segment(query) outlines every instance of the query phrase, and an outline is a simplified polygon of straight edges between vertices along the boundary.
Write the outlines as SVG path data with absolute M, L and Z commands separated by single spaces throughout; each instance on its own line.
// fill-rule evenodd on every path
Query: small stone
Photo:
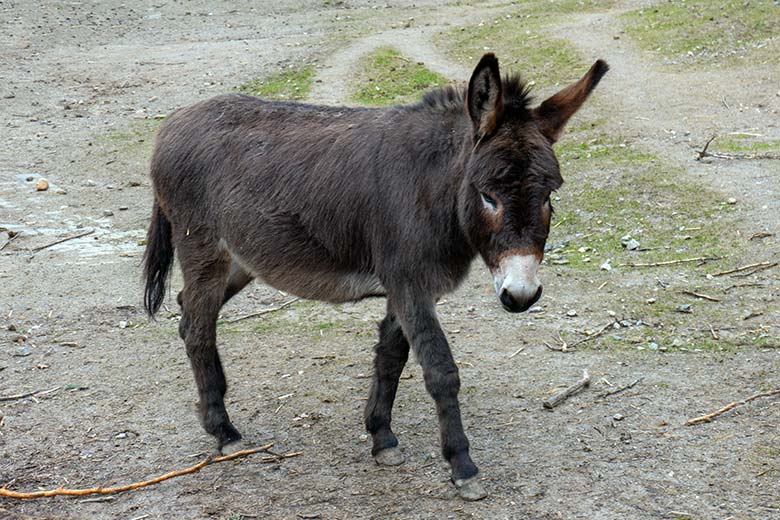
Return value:
M 684 344 L 684 343 L 681 339 L 677 338 L 676 338 L 671 342 L 672 346 L 678 348 L 683 346 Z
M 648 298 L 646 301 L 647 304 L 653 304 L 657 302 L 656 298 Z
M 657 350 L 659 349 L 659 345 L 655 342 L 651 342 L 648 344 L 648 348 L 651 350 Z
M 577 311 L 573 309 L 567 311 L 566 315 L 570 317 L 574 317 L 577 316 Z
M 737 199 L 733 197 L 729 197 L 727 200 L 727 204 L 732 205 L 736 204 L 737 203 Z
M 15 325 L 16 324 L 9 324 L 7 328 L 7 330 L 11 332 L 15 332 L 17 329 Z
M 128 184 L 129 187 L 137 187 L 141 186 L 141 183 L 138 181 L 129 181 Z
M 125 432 L 121 432 L 115 435 L 116 440 L 117 439 L 122 439 L 127 438 L 127 433 Z
M 640 243 L 636 240 L 632 238 L 624 244 L 627 250 L 631 250 L 631 251 L 639 249 L 640 245 Z
M 663 345 L 659 347 L 659 351 L 664 352 L 666 352 L 668 349 L 668 347 L 664 345 Z
M 680 304 L 682 305 L 678 305 L 675 309 L 676 312 L 685 313 L 692 313 L 692 311 L 691 304 Z
M 129 207 L 127 206 L 120 206 L 118 209 L 121 211 L 125 211 L 129 209 Z
M 544 312 L 544 308 L 538 305 L 535 305 L 528 310 L 529 313 L 539 313 Z
M 613 317 L 617 316 L 616 315 L 616 312 L 612 310 L 607 310 L 607 312 L 608 316 Z
M 25 345 L 20 345 L 22 346 L 17 347 L 14 353 L 14 356 L 21 357 L 26 357 L 32 354 L 32 352 L 30 348 Z
M 625 417 L 621 414 L 618 413 L 614 415 L 613 418 L 614 421 L 622 421 L 624 418 Z
M 54 192 L 59 195 L 66 195 L 67 193 L 67 191 L 61 188 L 58 189 Z
M 35 187 L 36 191 L 44 191 L 48 190 L 49 186 L 49 184 L 48 180 L 42 177 L 36 181 Z
M 102 214 L 105 217 L 109 217 L 114 215 L 113 211 L 109 210 L 104 210 Z
M 128 322 L 123 320 L 119 322 L 119 328 L 123 329 L 127 328 L 128 324 Z
M 600 269 L 606 271 L 611 271 L 612 269 L 612 267 L 609 259 L 608 259 L 600 265 Z
M 82 182 L 81 185 L 87 187 L 93 187 L 97 186 L 97 183 L 94 181 L 89 179 Z

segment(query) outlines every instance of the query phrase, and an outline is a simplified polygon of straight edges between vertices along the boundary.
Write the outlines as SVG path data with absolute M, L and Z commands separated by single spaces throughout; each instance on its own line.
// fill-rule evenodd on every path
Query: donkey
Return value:
M 475 256 L 480 255 L 492 272 L 497 298 L 508 312 L 524 312 L 540 298 L 543 289 L 537 275 L 552 215 L 550 196 L 563 182 L 553 147 L 568 119 L 578 110 L 609 68 L 599 59 L 582 78 L 532 109 L 528 89 L 517 76 L 501 79 L 497 57 L 486 53 L 477 64 L 467 88 L 446 87 L 430 92 L 418 104 L 378 109 L 316 106 L 285 102 L 271 102 L 240 94 L 222 95 L 174 112 L 160 128 L 151 164 L 154 198 L 145 259 L 145 307 L 152 318 L 164 300 L 166 283 L 176 252 L 183 275 L 184 286 L 177 298 L 182 310 L 179 332 L 185 343 L 199 393 L 199 413 L 204 429 L 216 438 L 221 450 L 242 439 L 223 406 L 227 386 L 216 344 L 216 323 L 220 307 L 254 279 L 303 298 L 339 303 L 386 295 L 387 312 L 380 324 L 371 388 L 365 411 L 365 425 L 373 440 L 372 454 L 378 464 L 397 465 L 405 461 L 391 427 L 391 412 L 400 376 L 411 347 L 424 372 L 425 387 L 436 403 L 443 458 L 450 463 L 452 480 L 463 499 L 476 500 L 485 497 L 463 428 L 458 399 L 460 375 L 434 309 L 436 300 L 462 283 Z

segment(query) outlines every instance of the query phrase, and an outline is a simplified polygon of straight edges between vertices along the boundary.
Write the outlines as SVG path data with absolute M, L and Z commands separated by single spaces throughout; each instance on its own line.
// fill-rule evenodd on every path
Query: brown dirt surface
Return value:
M 559 146 L 585 146 L 561 163 L 566 183 L 555 210 L 580 219 L 553 229 L 542 275 L 546 293 L 533 312 L 513 316 L 500 309 L 481 261 L 460 289 L 439 303 L 439 315 L 461 370 L 463 419 L 489 498 L 473 504 L 458 500 L 441 457 L 433 402 L 425 392 L 419 367 L 410 360 L 400 385 L 393 426 L 408 461 L 397 469 L 376 466 L 362 424 L 362 410 L 368 391 L 376 324 L 385 309 L 381 300 L 335 306 L 301 301 L 275 313 L 230 324 L 229 319 L 285 302 L 290 297 L 255 283 L 224 307 L 218 340 L 230 387 L 226 403 L 236 426 L 253 446 L 273 439 L 277 453 L 303 451 L 301 456 L 267 464 L 258 455 L 207 467 L 200 472 L 98 501 L 61 497 L 22 501 L 0 498 L 0 518 L 39 519 L 441 518 L 626 519 L 780 519 L 780 401 L 775 396 L 745 404 L 708 423 L 685 427 L 686 421 L 758 392 L 780 387 L 780 265 L 742 277 L 712 274 L 754 262 L 780 262 L 780 160 L 694 160 L 709 137 L 740 132 L 780 142 L 780 87 L 777 62 L 679 67 L 639 47 L 623 29 L 623 14 L 651 2 L 609 1 L 602 10 L 575 10 L 543 29 L 577 49 L 584 63 L 604 57 L 613 67 Z M 318 74 L 308 99 L 322 103 L 347 103 L 354 66 L 375 47 L 390 45 L 453 80 L 466 80 L 470 67 L 449 60 L 438 34 L 513 13 L 514 4 L 436 0 L 227 2 L 109 2 L 0 2 L 0 105 L 4 146 L 0 155 L 0 397 L 40 390 L 56 391 L 0 402 L 0 483 L 21 491 L 120 485 L 190 466 L 216 447 L 195 418 L 195 388 L 177 329 L 178 309 L 172 296 L 155 323 L 144 317 L 139 269 L 152 198 L 147 171 L 155 127 L 166 113 L 293 64 L 313 63 Z M 703 227 L 716 235 L 691 238 L 702 247 L 640 251 L 577 248 L 588 236 L 616 234 L 628 217 L 590 196 L 584 185 L 605 189 L 645 167 L 644 156 L 659 175 L 674 172 L 667 197 L 650 198 L 644 184 L 629 185 L 618 200 L 642 199 L 667 219 L 647 217 L 643 230 L 667 229 L 678 210 L 697 222 L 679 222 L 680 235 Z M 644 268 L 617 265 L 708 254 L 722 242 L 730 244 L 719 261 Z M 615 136 L 626 149 L 649 154 L 588 164 L 603 135 Z M 585 368 L 593 384 L 550 412 L 541 401 L 577 380 Z M 723 203 L 705 216 L 683 194 L 698 201 L 706 193 Z M 717 297 L 717 303 L 681 293 L 685 289 Z M 602 395 L 639 378 L 641 382 L 619 394 Z M 39 246 L 90 231 L 87 235 L 34 251 Z M 40 177 L 48 179 L 48 191 L 34 189 Z M 598 269 L 610 257 L 612 271 Z M 175 274 L 171 295 L 182 283 Z M 539 98 L 555 89 L 542 86 Z

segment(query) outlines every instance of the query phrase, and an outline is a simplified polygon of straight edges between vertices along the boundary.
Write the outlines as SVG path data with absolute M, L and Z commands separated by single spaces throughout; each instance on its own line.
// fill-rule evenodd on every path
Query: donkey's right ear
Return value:
M 483 56 L 474 71 L 470 80 L 467 93 L 467 103 L 468 111 L 474 126 L 475 142 L 479 143 L 480 140 L 491 135 L 497 128 L 504 111 L 502 87 L 499 70 L 498 61 L 494 54 L 488 53 Z

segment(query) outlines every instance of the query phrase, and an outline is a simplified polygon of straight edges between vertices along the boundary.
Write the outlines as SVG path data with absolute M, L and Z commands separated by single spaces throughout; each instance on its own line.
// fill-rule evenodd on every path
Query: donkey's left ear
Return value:
M 497 59 L 494 54 L 488 53 L 483 56 L 475 68 L 469 83 L 467 94 L 467 105 L 469 114 L 473 123 L 475 140 L 478 144 L 481 139 L 492 134 L 497 128 L 504 111 L 502 87 Z
M 575 83 L 565 88 L 546 100 L 538 107 L 533 110 L 534 116 L 542 133 L 551 143 L 555 143 L 560 136 L 564 126 L 571 116 L 579 109 L 607 71 L 609 67 L 605 61 L 599 59 L 582 78 Z

